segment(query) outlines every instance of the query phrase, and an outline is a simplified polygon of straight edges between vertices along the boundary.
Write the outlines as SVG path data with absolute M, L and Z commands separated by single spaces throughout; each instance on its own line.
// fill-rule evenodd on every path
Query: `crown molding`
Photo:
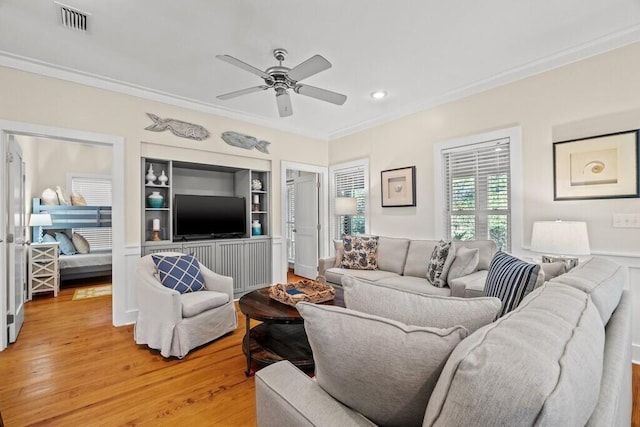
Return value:
M 191 110 L 220 116 L 302 136 L 327 141 L 327 135 L 292 126 L 278 125 L 267 119 L 188 98 L 117 80 L 60 66 L 30 58 L 17 55 L 4 51 L 0 51 L 0 66 L 2 66 L 71 82 L 149 100 L 163 103 Z

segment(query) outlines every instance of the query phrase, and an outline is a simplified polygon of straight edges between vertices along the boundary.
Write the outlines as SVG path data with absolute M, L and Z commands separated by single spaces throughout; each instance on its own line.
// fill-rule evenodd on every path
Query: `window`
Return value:
M 511 181 L 510 138 L 502 138 L 477 144 L 459 146 L 441 151 L 444 206 L 444 234 L 449 238 L 456 240 L 494 240 L 499 249 L 507 251 L 511 250 Z
M 110 176 L 103 175 L 81 174 L 71 174 L 69 178 L 71 191 L 76 192 L 83 195 L 87 205 L 96 206 L 111 206 L 112 194 L 112 185 Z M 100 227 L 96 228 L 74 228 L 72 231 L 77 233 L 86 238 L 90 245 L 91 250 L 106 249 L 111 249 L 112 243 L 112 229 L 109 227 Z
M 331 231 L 333 238 L 339 239 L 346 234 L 364 234 L 368 228 L 367 224 L 368 208 L 368 182 L 369 172 L 367 159 L 363 159 L 330 167 L 331 187 L 330 206 L 331 218 Z M 336 215 L 336 197 L 347 197 L 356 199 L 356 215 Z

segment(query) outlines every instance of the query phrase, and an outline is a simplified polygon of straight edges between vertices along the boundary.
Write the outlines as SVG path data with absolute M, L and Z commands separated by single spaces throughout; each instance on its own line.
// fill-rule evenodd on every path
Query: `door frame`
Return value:
M 126 282 L 124 244 L 125 240 L 124 201 L 125 197 L 124 174 L 125 157 L 124 152 L 124 137 L 69 129 L 45 126 L 29 123 L 0 120 L 0 164 L 2 168 L 6 167 L 6 154 L 9 134 L 58 139 L 69 142 L 86 143 L 112 147 L 112 183 L 113 189 L 112 212 L 112 278 L 113 286 L 112 309 L 112 322 L 115 327 L 126 323 Z M 8 339 L 6 304 L 7 294 L 7 284 L 5 275 L 0 275 L 0 335 L 0 351 L 6 350 Z M 0 185 L 0 251 L 0 266 L 7 262 L 6 243 L 7 215 L 7 208 L 6 203 L 7 197 L 5 185 Z
M 318 206 L 320 230 L 319 235 L 319 256 L 324 257 L 328 256 L 329 227 L 328 184 L 329 180 L 328 167 L 295 162 L 281 160 L 280 180 L 281 208 L 280 213 L 282 235 L 286 227 L 286 214 L 285 216 L 287 202 L 286 197 L 286 185 L 287 169 L 296 170 L 318 174 L 318 182 L 321 184 L 318 192 Z M 281 264 L 286 277 L 288 266 L 287 251 L 283 250 Z

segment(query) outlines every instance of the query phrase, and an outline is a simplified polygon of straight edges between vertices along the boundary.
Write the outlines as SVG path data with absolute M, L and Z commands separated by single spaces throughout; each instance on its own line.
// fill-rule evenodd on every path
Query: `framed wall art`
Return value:
M 407 167 L 382 171 L 381 174 L 382 207 L 397 207 L 416 206 L 415 166 Z
M 553 143 L 554 175 L 554 200 L 621 198 L 639 197 L 639 156 L 638 129 L 619 133 L 595 136 L 581 139 Z

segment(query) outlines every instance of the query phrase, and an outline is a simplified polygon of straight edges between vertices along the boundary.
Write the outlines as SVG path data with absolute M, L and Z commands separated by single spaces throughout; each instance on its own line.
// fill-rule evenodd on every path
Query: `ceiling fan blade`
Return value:
M 348 97 L 342 94 L 324 89 L 319 88 L 312 86 L 302 84 L 298 84 L 295 88 L 295 92 L 299 94 L 307 96 L 338 105 L 343 105 Z
M 232 92 L 226 94 L 218 95 L 216 98 L 223 100 L 226 100 L 234 98 L 240 96 L 268 89 L 269 87 L 265 85 L 260 85 L 262 86 L 258 86 L 245 89 Z
M 289 78 L 295 81 L 299 81 L 325 70 L 331 67 L 331 63 L 323 57 L 319 55 L 314 55 L 314 56 L 301 63 L 295 67 L 290 70 L 287 74 Z
M 276 93 L 276 99 L 279 113 L 280 117 L 286 117 L 292 115 L 292 106 L 289 94 L 285 89 Z
M 261 78 L 271 80 L 271 76 L 259 69 L 248 64 L 229 55 L 216 55 L 216 58 L 245 70 L 261 77 Z

